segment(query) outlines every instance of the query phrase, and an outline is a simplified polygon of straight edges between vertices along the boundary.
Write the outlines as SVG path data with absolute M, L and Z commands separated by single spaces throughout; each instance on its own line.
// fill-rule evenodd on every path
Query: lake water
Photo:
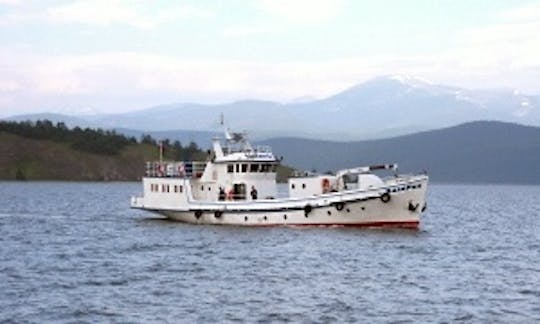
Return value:
M 428 211 L 422 221 L 420 230 L 383 230 L 348 228 L 251 228 L 189 225 L 160 220 L 150 213 L 128 209 L 130 195 L 139 193 L 141 185 L 134 183 L 71 183 L 37 182 L 20 183 L 0 182 L 0 322 L 237 322 L 506 322 L 532 323 L 540 320 L 540 186 L 516 186 L 433 185 L 429 188 Z

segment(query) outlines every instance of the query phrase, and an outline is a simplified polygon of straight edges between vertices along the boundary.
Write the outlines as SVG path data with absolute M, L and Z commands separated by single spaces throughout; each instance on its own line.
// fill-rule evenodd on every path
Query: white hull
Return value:
M 417 176 L 409 179 L 406 184 L 402 183 L 380 188 L 368 190 L 355 190 L 338 192 L 303 198 L 293 198 L 244 202 L 208 202 L 190 201 L 181 208 L 167 208 L 145 205 L 144 201 L 132 200 L 132 207 L 153 211 L 163 215 L 173 220 L 195 224 L 232 225 L 249 226 L 274 226 L 278 225 L 295 226 L 317 225 L 326 226 L 365 226 L 372 227 L 385 226 L 415 228 L 419 225 L 420 217 L 426 206 L 425 196 L 427 187 L 427 176 Z M 390 196 L 390 200 L 386 202 L 380 197 L 387 191 Z

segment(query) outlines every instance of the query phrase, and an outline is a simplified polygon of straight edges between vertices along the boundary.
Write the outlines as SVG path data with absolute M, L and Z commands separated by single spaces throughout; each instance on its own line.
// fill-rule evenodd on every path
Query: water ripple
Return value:
M 363 230 L 340 227 L 332 228 L 254 228 L 187 225 L 164 220 L 160 217 L 127 208 L 129 196 L 139 191 L 139 185 L 127 183 L 10 183 L 0 185 L 0 322 L 213 322 L 346 322 L 389 322 L 404 323 L 427 322 L 539 322 L 540 241 L 537 199 L 540 195 L 540 187 L 512 186 L 431 186 L 429 194 L 430 207 L 418 231 L 388 229 L 380 230 Z

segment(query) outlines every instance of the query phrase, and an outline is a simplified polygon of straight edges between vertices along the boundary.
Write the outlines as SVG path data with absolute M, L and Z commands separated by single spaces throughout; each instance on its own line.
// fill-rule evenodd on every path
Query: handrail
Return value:
M 167 177 L 194 178 L 198 178 L 202 177 L 206 167 L 206 162 L 196 161 L 182 161 L 178 162 L 166 161 L 148 161 L 145 165 L 145 177 Z

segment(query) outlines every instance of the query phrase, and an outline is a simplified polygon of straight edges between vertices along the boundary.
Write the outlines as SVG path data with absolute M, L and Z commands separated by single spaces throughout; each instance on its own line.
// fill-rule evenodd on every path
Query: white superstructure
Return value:
M 334 225 L 418 227 L 421 213 L 427 208 L 425 198 L 428 181 L 427 175 L 393 175 L 383 179 L 371 172 L 382 169 L 397 172 L 397 165 L 385 165 L 362 167 L 340 170 L 334 175 L 309 174 L 290 178 L 288 182 L 288 193 L 286 197 L 278 196 L 276 181 L 276 172 L 279 162 L 268 146 L 252 146 L 244 134 L 225 132 L 224 142 L 218 138 L 213 138 L 213 153 L 203 162 L 148 162 L 143 180 L 143 196 L 130 199 L 132 207 L 156 212 L 178 221 L 200 224 L 218 224 L 259 226 L 272 225 Z

